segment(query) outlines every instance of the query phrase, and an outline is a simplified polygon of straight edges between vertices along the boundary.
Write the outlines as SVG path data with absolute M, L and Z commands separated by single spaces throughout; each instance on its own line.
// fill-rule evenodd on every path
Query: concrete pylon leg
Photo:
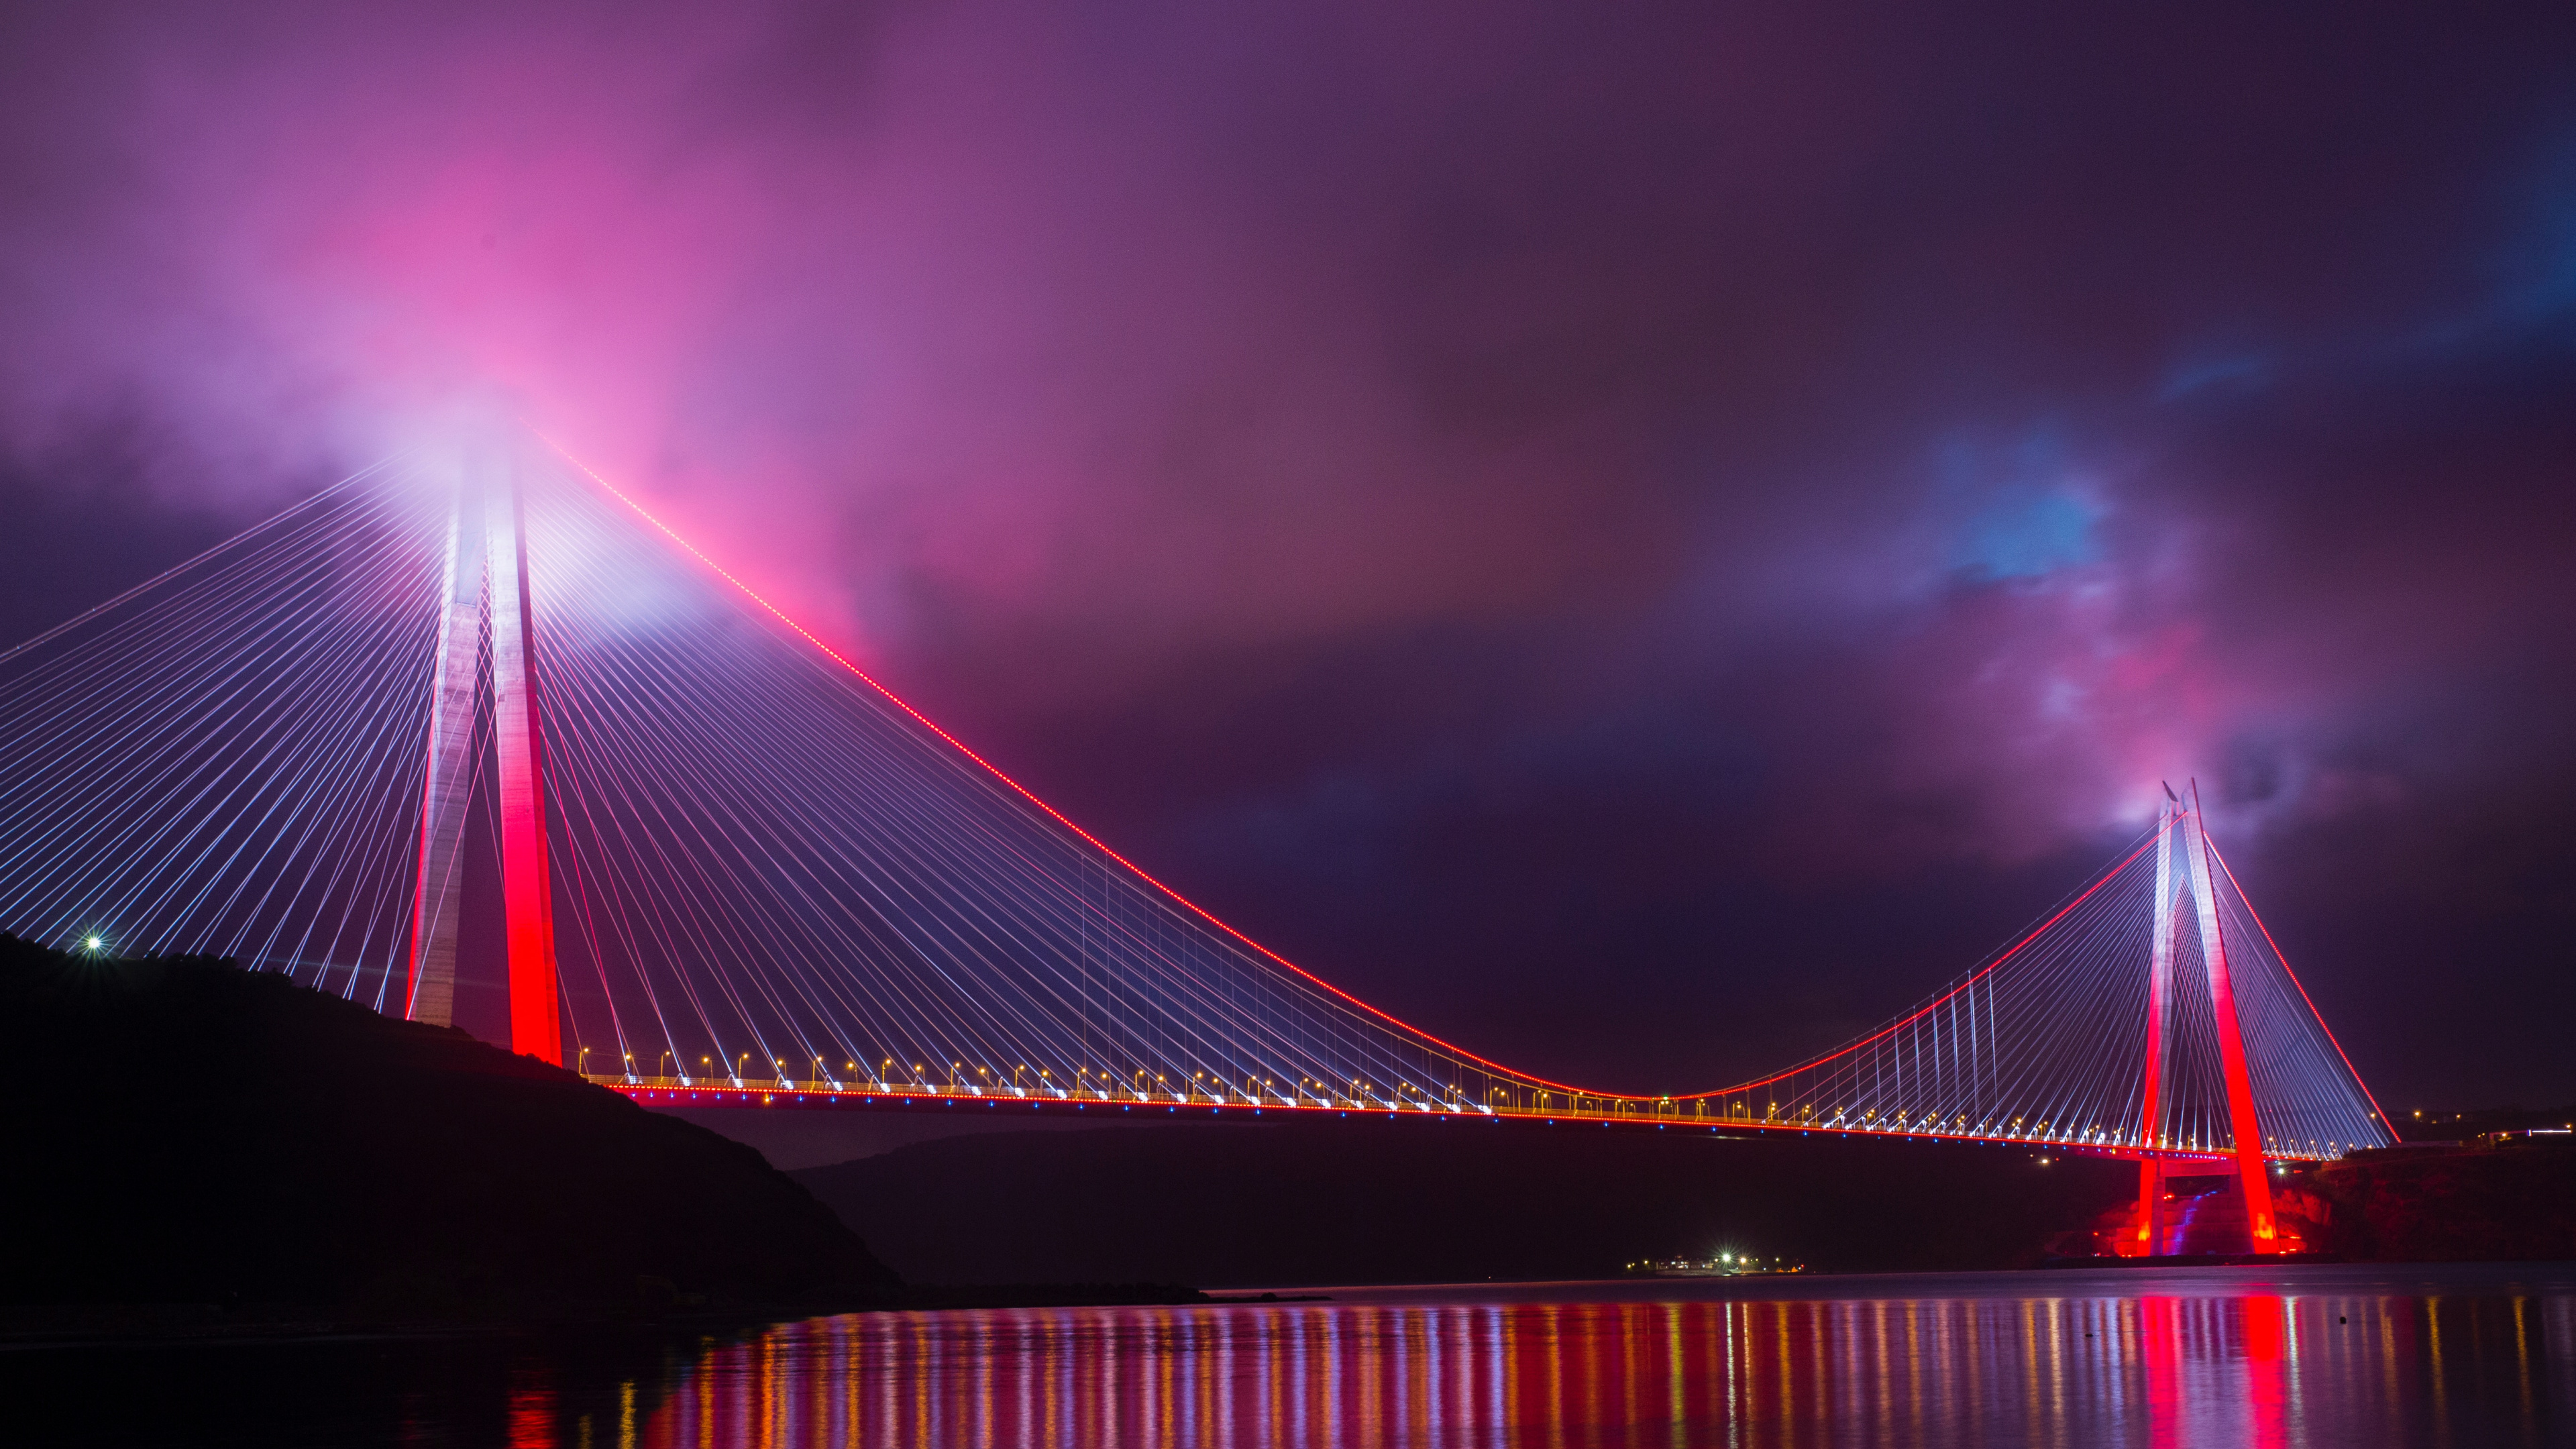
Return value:
M 2175 889 L 2172 855 L 2176 803 L 2170 799 L 2160 809 L 2157 830 L 2155 887 L 2152 901 L 2150 969 L 2143 1069 L 2142 1115 L 2138 1135 L 2139 1145 L 2150 1150 L 2162 1146 L 2162 1090 L 2166 1021 L 2171 990 Z M 2137 1234 L 2142 1254 L 2157 1254 L 2162 1242 L 2160 1222 L 2161 1174 L 2154 1157 L 2142 1162 L 2141 1219 Z
M 2141 1161 L 2138 1235 L 2141 1256 L 2159 1255 L 2164 1247 L 2165 1227 L 2163 1211 L 2162 1169 L 2159 1159 L 2148 1158 Z
M 2184 822 L 2185 862 L 2198 906 L 2200 932 L 2221 1057 L 2221 1067 L 2230 1117 L 2232 1142 L 2254 1253 L 2270 1253 L 2280 1251 L 2258 1115 L 2250 1083 L 2250 1074 L 2215 895 L 2195 783 Z
M 453 1024 L 455 971 L 462 896 L 462 843 L 468 809 L 475 693 L 485 574 L 481 480 L 469 462 L 452 511 L 431 690 L 431 710 L 404 1010 L 406 1018 L 444 1026 Z
M 562 1054 L 544 802 L 542 743 L 535 669 L 535 641 L 520 491 L 515 480 L 486 493 L 488 562 L 493 632 L 492 650 L 512 1050 L 560 1065 Z

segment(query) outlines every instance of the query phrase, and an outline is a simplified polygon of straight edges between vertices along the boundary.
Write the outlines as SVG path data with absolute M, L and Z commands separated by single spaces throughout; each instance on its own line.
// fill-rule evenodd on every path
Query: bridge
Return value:
M 2292 1248 L 2273 1213 L 2270 1171 L 2396 1140 L 2207 832 L 2196 789 L 2168 790 L 2155 825 L 1994 952 L 1869 1033 L 1776 1072 L 1720 1087 L 1648 1095 L 1570 1084 L 1504 1065 L 1398 1019 L 1263 947 L 1155 879 L 985 761 L 568 455 L 537 439 L 500 439 L 450 457 L 398 456 L 345 479 L 196 557 L 0 654 L 0 929 L 74 950 L 223 955 L 413 1020 L 455 1025 L 480 972 L 507 984 L 485 1033 L 652 1106 L 1399 1117 L 2010 1144 L 2138 1162 L 2140 1203 L 2122 1252 L 2167 1252 L 2183 1240 L 2164 1219 L 2168 1178 L 2229 1176 L 2254 1251 Z

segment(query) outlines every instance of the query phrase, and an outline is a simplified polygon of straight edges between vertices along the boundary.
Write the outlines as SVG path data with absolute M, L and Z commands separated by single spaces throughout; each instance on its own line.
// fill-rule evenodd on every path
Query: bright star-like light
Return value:
M 85 944 L 86 949 L 94 952 L 103 948 L 103 939 L 97 936 L 86 937 Z

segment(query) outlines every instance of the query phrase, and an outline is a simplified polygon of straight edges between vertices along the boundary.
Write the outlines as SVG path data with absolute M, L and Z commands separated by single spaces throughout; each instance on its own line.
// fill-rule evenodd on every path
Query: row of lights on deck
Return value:
M 1123 1095 L 1149 1102 L 1159 1093 L 1180 1104 L 1195 1101 L 1202 1094 L 1218 1104 L 1234 1100 L 1232 1084 L 1197 1070 L 1185 1090 L 1172 1090 L 1167 1075 L 1139 1069 L 1123 1082 L 1106 1070 L 1076 1069 L 1076 1085 L 1070 1090 L 1055 1085 L 1051 1069 L 1038 1068 L 1036 1090 L 1058 1098 L 1090 1096 L 1109 1102 Z M 1408 1082 L 1400 1083 L 1392 1101 L 1380 1096 L 1365 1078 L 1352 1078 L 1342 1099 L 1349 1107 L 1420 1105 L 1421 1110 L 1496 1110 L 1491 1104 L 1475 1109 L 1454 1085 L 1443 1099 Z M 2096 1125 L 2075 1133 L 2040 1120 L 2024 1133 L 2025 1118 L 2017 1117 L 1994 1135 L 2063 1142 L 2140 1145 L 2134 1135 L 2105 1132 Z M 1275 1079 L 1246 1077 L 1241 1090 L 1242 1099 L 1256 1104 L 1271 1097 L 1288 1106 L 1302 1105 L 1310 1095 L 1318 1105 L 1332 1107 L 1334 1095 L 1320 1079 L 1300 1078 L 1294 1092 L 1280 1093 Z M 1006 1090 L 1019 1097 L 1029 1096 L 1027 1064 L 1017 1066 L 1007 1087 L 995 1080 L 991 1067 L 975 1067 L 976 1082 L 963 1080 L 964 1062 L 950 1062 L 948 1089 L 953 1095 L 985 1095 Z M 912 1063 L 912 1081 L 899 1087 L 893 1081 L 897 1058 L 882 1059 L 875 1090 L 934 1092 L 925 1063 Z M 1571 1114 L 1579 1115 L 1587 1099 L 1606 1115 L 1631 1113 L 1642 1101 L 1565 1093 Z M 1793 1121 L 1812 1127 L 1816 1121 L 1814 1107 L 1800 1107 L 1794 1118 L 1783 1119 L 1778 1102 L 1766 1103 L 1765 1124 Z M 1929 1130 L 1950 1135 L 1972 1135 L 1966 1114 L 1954 1114 L 1949 1121 Z M 814 1083 L 848 1091 L 843 1082 L 824 1076 L 827 1058 L 813 1057 Z M 2174 1150 L 2202 1150 L 2198 1137 L 2158 1140 L 2154 1146 Z M 784 1058 L 776 1058 L 777 1085 L 793 1090 Z M 751 1054 L 739 1054 L 730 1078 L 737 1088 L 743 1086 L 742 1070 Z M 1552 1093 L 1537 1091 L 1531 1112 L 1546 1113 Z M 1878 1130 L 1876 1109 L 1862 1112 L 1862 1130 Z M 1927 1112 L 1913 1124 L 1916 1132 L 1938 1120 L 1938 1113 Z M 1750 1121 L 1749 1104 L 1737 1101 L 1733 1120 Z M 1825 1118 L 1827 1128 L 1848 1127 L 1845 1113 Z M 1677 1106 L 1674 1097 L 1652 1099 L 1658 1111 Z M 633 1053 L 625 1054 L 626 1078 L 635 1081 Z M 1907 1113 L 1900 1111 L 1891 1118 L 1901 1131 L 1908 1125 Z M 1487 1095 L 1508 1099 L 1513 1089 L 1497 1087 Z M 2273 1140 L 2266 1144 L 2276 1150 L 2297 1150 Z M 844 1069 L 857 1074 L 860 1064 L 849 1060 Z M 2327 1143 L 2324 1150 L 2331 1155 L 2340 1144 Z M 666 1069 L 672 1054 L 665 1051 L 661 1064 Z M 1709 1099 L 1694 1099 L 1694 1107 L 1704 1107 Z M 712 1057 L 701 1057 L 702 1066 L 712 1066 Z M 2305 1149 L 2316 1152 L 2319 1144 L 2309 1141 Z M 1981 1133 L 1989 1124 L 1981 1120 L 1975 1127 Z M 684 1074 L 680 1085 L 696 1085 Z M 1501 1110 L 1517 1110 L 1507 1099 Z M 1721 1103 L 1720 1120 L 1728 1116 Z
M 1194 1072 L 1186 1090 L 1172 1090 L 1168 1074 L 1138 1070 L 1125 1082 L 1106 1070 L 1076 1069 L 1076 1086 L 1069 1090 L 1056 1085 L 1051 1069 L 1038 1068 L 1036 1090 L 1062 1098 L 1083 1093 L 1114 1101 L 1121 1092 L 1148 1101 L 1158 1092 L 1170 1095 L 1176 1102 L 1193 1101 L 1201 1093 L 1219 1102 L 1230 1100 L 1234 1087 L 1221 1077 L 1211 1080 L 1205 1071 Z M 995 1080 L 991 1067 L 975 1067 L 976 1082 L 964 1080 L 965 1062 L 951 1061 L 947 1086 L 952 1095 L 978 1095 L 1006 1090 L 1017 1096 L 1027 1096 L 1026 1074 L 1033 1069 L 1021 1063 L 1007 1087 Z M 1306 1094 L 1329 1106 L 1332 1097 L 1320 1079 L 1300 1078 L 1300 1093 L 1279 1094 L 1275 1078 L 1245 1077 L 1241 1090 L 1244 1099 L 1259 1102 L 1266 1093 L 1289 1105 L 1297 1105 Z M 897 1058 L 884 1058 L 872 1085 L 878 1090 L 935 1091 L 925 1063 L 912 1063 L 911 1081 L 898 1086 L 894 1080 Z M 814 1084 L 847 1091 L 843 1081 L 824 1075 L 827 1058 L 813 1057 Z M 1375 1090 L 1365 1078 L 1353 1078 L 1348 1103 L 1362 1107 Z M 1427 1107 L 1433 1101 L 1432 1094 L 1407 1082 L 1399 1086 L 1398 1100 L 1417 1092 Z M 778 1086 L 793 1089 L 784 1058 L 774 1058 Z M 730 1078 L 739 1088 L 750 1053 L 739 1054 Z M 626 1080 L 639 1082 L 632 1052 L 623 1055 Z M 1467 1105 L 1454 1088 L 1445 1106 L 1463 1110 Z M 655 1077 L 663 1081 L 672 1054 L 664 1052 Z M 587 1075 L 586 1059 L 591 1047 L 580 1048 L 581 1070 Z M 676 1080 L 682 1085 L 696 1085 L 685 1073 Z M 844 1069 L 856 1074 L 859 1064 L 848 1060 Z M 701 1056 L 702 1067 L 712 1068 L 712 1056 Z

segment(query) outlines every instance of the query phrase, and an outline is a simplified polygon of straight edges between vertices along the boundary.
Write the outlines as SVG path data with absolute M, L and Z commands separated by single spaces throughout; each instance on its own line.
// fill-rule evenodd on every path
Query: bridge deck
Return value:
M 1465 1103 L 1265 1099 L 1159 1092 L 1109 1094 L 1063 1090 L 887 1087 L 826 1082 L 716 1083 L 691 1079 L 589 1075 L 586 1079 L 655 1108 L 953 1110 L 959 1108 L 1022 1109 L 1050 1115 L 1159 1113 L 1237 1119 L 1274 1115 L 1291 1118 L 1382 1117 L 1386 1119 L 1703 1130 L 1720 1134 L 1747 1133 L 1851 1137 L 2011 1146 L 2090 1157 L 2209 1164 L 2213 1172 L 2227 1170 L 2233 1155 L 2203 1148 L 2153 1148 L 2070 1135 L 1904 1130 L 1868 1125 L 1766 1119 L 1704 1111 L 1706 1099 L 1601 1099 L 1607 1106 L 1578 1111 L 1505 1106 L 1486 1109 Z M 2266 1156 L 2275 1161 L 2328 1161 L 2331 1153 L 2275 1152 Z

